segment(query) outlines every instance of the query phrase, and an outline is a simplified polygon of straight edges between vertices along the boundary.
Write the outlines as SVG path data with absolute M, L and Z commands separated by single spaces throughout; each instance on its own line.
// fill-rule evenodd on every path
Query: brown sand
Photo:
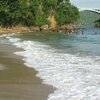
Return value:
M 29 27 L 19 26 L 14 26 L 16 27 L 8 28 L 4 27 L 0 27 L 0 34 L 8 33 L 19 32 L 29 32 L 30 30 L 30 28 Z
M 0 71 L 0 100 L 47 100 L 48 94 L 52 93 L 54 89 L 53 88 L 52 86 L 45 85 L 41 83 L 43 81 L 39 78 L 38 78 L 35 76 L 37 72 L 33 69 L 29 68 L 22 64 L 24 63 L 21 59 L 21 57 L 13 54 L 14 51 L 18 51 L 19 50 L 15 47 L 9 44 L 4 44 L 0 43 L 0 67 L 4 65 L 4 71 L 2 68 Z

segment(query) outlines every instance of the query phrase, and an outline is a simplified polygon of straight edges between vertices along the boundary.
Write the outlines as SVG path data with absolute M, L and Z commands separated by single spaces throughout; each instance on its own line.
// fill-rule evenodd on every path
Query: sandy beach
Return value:
M 41 79 L 36 77 L 36 73 L 38 73 L 33 69 L 27 67 L 22 63 L 24 63 L 21 59 L 23 58 L 12 53 L 21 49 L 17 49 L 14 45 L 13 47 L 11 44 L 0 42 L 0 100 L 47 100 L 49 94 L 54 92 L 52 91 L 54 90 L 52 86 L 50 86 L 42 84 L 42 80 Z

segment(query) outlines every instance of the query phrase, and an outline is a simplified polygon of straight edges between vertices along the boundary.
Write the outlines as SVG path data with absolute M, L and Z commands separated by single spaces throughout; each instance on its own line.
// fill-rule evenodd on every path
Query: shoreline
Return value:
M 21 59 L 23 58 L 20 56 L 16 56 L 18 55 L 12 54 L 16 51 L 20 51 L 22 49 L 19 49 L 12 45 L 7 43 L 1 43 L 0 41 L 0 66 L 5 67 L 5 69 L 0 70 L 0 99 L 7 100 L 47 100 L 49 94 L 54 92 L 54 88 L 51 86 L 44 84 L 42 84 L 42 79 L 41 79 L 37 77 L 36 78 L 37 71 L 36 71 L 32 68 L 30 68 L 26 66 L 22 63 L 24 63 Z
M 77 26 L 73 24 L 68 24 L 64 25 L 58 26 L 54 28 L 50 28 L 48 25 L 44 25 L 40 27 L 38 26 L 28 26 L 30 27 L 26 26 L 17 26 L 9 28 L 4 27 L 0 27 L 0 34 L 12 33 L 16 32 L 14 33 L 19 33 L 32 32 L 72 32 L 77 29 Z
M 20 32 L 22 33 L 23 32 L 30 32 L 31 30 L 27 27 L 19 26 L 15 26 L 17 27 L 8 28 L 4 27 L 0 27 L 0 34 L 2 34 L 12 33 L 16 32 L 16 33 Z

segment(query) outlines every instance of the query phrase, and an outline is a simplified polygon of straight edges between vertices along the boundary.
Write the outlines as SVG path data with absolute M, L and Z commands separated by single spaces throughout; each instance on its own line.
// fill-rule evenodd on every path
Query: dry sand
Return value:
M 14 45 L 13 47 L 11 44 L 4 43 L 0 43 L 0 100 L 47 100 L 48 96 L 48 94 L 52 93 L 54 89 L 53 88 L 52 86 L 45 85 L 41 83 L 42 81 L 41 79 L 36 77 L 36 73 L 37 73 L 35 70 L 27 67 L 22 63 L 24 63 L 21 59 L 21 57 L 13 54 L 14 51 L 17 51 L 21 49 L 17 49 Z

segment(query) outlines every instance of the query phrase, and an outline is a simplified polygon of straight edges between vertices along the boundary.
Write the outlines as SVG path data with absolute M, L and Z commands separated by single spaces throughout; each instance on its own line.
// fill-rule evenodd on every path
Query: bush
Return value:
M 95 21 L 95 25 L 96 27 L 100 27 L 100 19 L 99 19 Z
M 22 25 L 28 26 L 35 25 L 40 26 L 44 24 L 48 24 L 49 25 L 50 23 L 48 19 L 49 16 L 52 15 L 56 17 L 56 20 L 59 25 L 63 24 L 70 23 L 74 22 L 79 16 L 78 9 L 69 3 L 69 0 L 64 0 L 66 2 L 63 2 L 63 0 L 4 0 L 0 0 L 0 26 L 8 26 L 12 27 L 12 26 L 21 24 Z
M 62 3 L 57 7 L 56 12 L 57 10 L 57 14 L 56 18 L 59 25 L 66 24 L 67 23 L 71 23 L 75 21 L 79 18 L 79 14 L 78 9 L 74 6 L 67 2 L 68 3 Z

